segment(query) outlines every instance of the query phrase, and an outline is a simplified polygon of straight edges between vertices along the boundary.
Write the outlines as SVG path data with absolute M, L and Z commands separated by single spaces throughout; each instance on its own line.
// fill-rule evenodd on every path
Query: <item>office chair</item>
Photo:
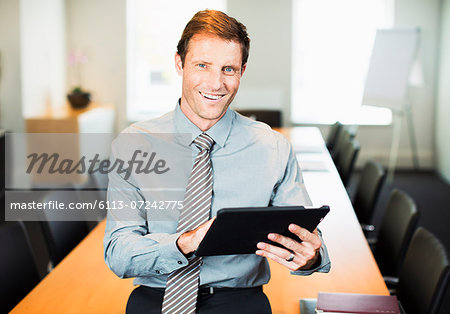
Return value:
M 346 139 L 342 145 L 342 147 L 338 161 L 337 166 L 338 171 L 344 186 L 347 186 L 350 178 L 352 174 L 360 148 L 359 142 L 355 139 Z
M 328 133 L 326 144 L 328 151 L 331 152 L 336 144 L 338 138 L 344 126 L 343 125 L 343 124 L 338 121 L 336 121 L 330 128 L 330 129 Z
M 343 126 L 340 132 L 338 133 L 335 144 L 334 144 L 332 149 L 330 152 L 333 162 L 337 165 L 339 161 L 344 144 L 349 140 L 354 138 L 355 137 L 355 133 L 350 131 L 348 127 L 347 126 Z
M 445 293 L 449 283 L 450 273 L 449 261 L 445 250 L 441 242 L 431 233 L 423 227 L 419 227 L 415 232 L 409 246 L 403 263 L 400 272 L 398 284 L 396 291 L 397 296 L 402 306 L 408 314 L 414 313 L 421 314 L 437 314 L 443 302 Z
M 99 172 L 94 172 L 96 173 L 92 174 L 95 185 L 100 197 L 100 200 L 105 201 L 106 201 L 107 197 L 107 190 L 109 181 L 108 174 L 103 174 Z
M 58 211 L 46 211 L 41 223 L 42 230 L 46 241 L 50 257 L 51 264 L 49 267 L 50 269 L 58 264 L 89 232 L 89 228 L 86 221 L 62 221 L 62 219 L 67 219 L 67 217 L 60 217 Z M 56 201 L 67 204 L 70 202 L 76 203 L 81 201 L 76 190 L 59 190 L 50 192 L 43 200 L 42 202 Z
M 99 204 L 106 201 L 107 194 L 108 180 L 108 174 L 102 174 L 98 172 L 89 175 L 87 183 L 82 186 L 76 187 L 78 188 L 77 192 L 79 196 L 81 202 L 86 203 L 92 204 L 96 203 Z M 99 205 L 95 209 L 84 213 L 86 220 L 90 230 L 94 228 L 96 225 L 106 217 L 107 212 L 106 208 L 101 209 Z
M 40 280 L 38 270 L 32 252 L 26 230 L 22 222 L 4 223 L 0 228 L 0 249 L 3 253 L 0 259 L 0 283 L 1 289 L 0 291 L 2 300 L 0 303 L 0 313 L 8 313 L 19 301 L 25 297 Z
M 365 164 L 356 188 L 355 194 L 353 198 L 353 207 L 360 223 L 362 224 L 363 229 L 370 231 L 374 231 L 374 226 L 370 225 L 375 208 L 376 203 L 378 199 L 386 176 L 386 172 L 381 164 L 375 161 L 371 160 Z
M 5 188 L 5 178 L 6 172 L 5 174 L 6 147 L 5 131 L 1 129 L 0 130 L 0 192 L 3 196 Z
M 263 122 L 267 124 L 271 127 L 274 128 L 278 128 L 282 126 L 282 115 L 280 110 L 264 110 L 260 109 L 262 110 L 237 110 L 235 111 L 245 116 L 253 119 L 259 121 Z
M 373 246 L 373 252 L 378 265 L 383 276 L 398 277 L 400 269 L 413 234 L 417 226 L 419 218 L 419 211 L 413 199 L 405 193 L 397 189 L 391 192 L 381 224 L 380 223 L 379 233 Z

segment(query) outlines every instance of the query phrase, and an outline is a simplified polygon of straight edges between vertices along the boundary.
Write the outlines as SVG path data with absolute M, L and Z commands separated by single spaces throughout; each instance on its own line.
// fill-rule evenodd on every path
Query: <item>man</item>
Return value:
M 185 175 L 184 207 L 174 221 L 154 222 L 145 210 L 136 209 L 132 212 L 133 218 L 123 221 L 116 219 L 114 211 L 109 212 L 104 242 L 106 263 L 120 277 L 136 277 L 135 283 L 140 285 L 130 296 L 127 307 L 129 313 L 180 313 L 271 313 L 270 305 L 261 288 L 270 278 L 267 257 L 290 269 L 294 275 L 308 275 L 316 271 L 328 273 L 330 265 L 326 249 L 317 230 L 312 233 L 296 225 L 290 225 L 288 229 L 298 237 L 299 242 L 277 234 L 269 234 L 268 239 L 280 243 L 284 248 L 259 242 L 254 254 L 227 256 L 197 257 L 193 254 L 210 226 L 218 210 L 227 207 L 310 205 L 298 165 L 290 145 L 284 137 L 264 124 L 247 119 L 228 108 L 237 93 L 242 75 L 245 71 L 249 50 L 249 39 L 244 25 L 220 11 L 206 10 L 197 13 L 187 25 L 178 44 L 175 59 L 176 70 L 182 78 L 182 95 L 174 111 L 156 119 L 135 124 L 125 131 L 129 133 L 189 133 L 193 137 L 179 143 L 195 158 L 192 172 Z M 142 188 L 147 177 L 132 176 L 126 179 L 123 174 L 111 173 L 107 200 L 131 202 L 152 200 L 146 189 Z M 117 159 L 117 142 L 113 146 L 113 159 Z

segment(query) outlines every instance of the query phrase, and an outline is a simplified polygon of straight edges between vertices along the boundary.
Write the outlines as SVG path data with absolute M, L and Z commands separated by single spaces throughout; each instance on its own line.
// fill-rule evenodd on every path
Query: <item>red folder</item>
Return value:
M 399 314 L 400 312 L 398 301 L 396 296 L 387 296 L 375 295 L 359 294 L 337 293 L 327 293 L 319 292 L 316 307 L 316 313 L 347 313 L 354 314 L 352 313 L 371 314 Z

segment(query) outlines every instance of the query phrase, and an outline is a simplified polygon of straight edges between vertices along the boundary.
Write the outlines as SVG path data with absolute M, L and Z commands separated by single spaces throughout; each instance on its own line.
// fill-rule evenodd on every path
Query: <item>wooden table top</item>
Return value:
M 303 171 L 303 177 L 314 206 L 329 205 L 331 210 L 320 226 L 331 260 L 331 270 L 328 274 L 317 273 L 307 276 L 292 276 L 288 270 L 274 262 L 270 262 L 272 280 L 263 288 L 270 301 L 274 314 L 282 314 L 299 313 L 299 299 L 304 298 L 316 298 L 319 291 L 330 292 L 364 293 L 371 294 L 388 295 L 389 293 L 360 227 L 344 187 L 328 153 L 324 151 L 317 154 L 327 165 L 327 171 Z M 48 275 L 14 308 L 13 313 L 124 313 L 127 300 L 133 288 L 132 279 L 120 279 L 108 269 L 103 258 L 103 237 L 105 226 L 104 220 Z M 296 129 L 296 137 L 302 137 L 302 129 Z M 283 133 L 289 135 L 292 130 L 282 129 Z M 310 128 L 304 135 L 313 132 Z

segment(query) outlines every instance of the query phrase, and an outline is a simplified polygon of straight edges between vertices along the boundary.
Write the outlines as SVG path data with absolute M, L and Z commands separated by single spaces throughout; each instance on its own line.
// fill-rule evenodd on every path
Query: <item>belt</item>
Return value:
M 244 291 L 242 290 L 249 291 L 253 291 L 258 292 L 262 291 L 262 286 L 252 287 L 237 288 L 223 287 L 214 287 L 203 286 L 199 287 L 199 295 L 204 296 L 211 295 L 223 292 L 240 291 Z M 165 288 L 154 288 L 152 287 L 140 286 L 147 289 L 153 289 L 162 292 L 164 292 Z
M 206 295 L 211 295 L 223 292 L 240 291 L 244 291 L 242 290 L 249 291 L 262 291 L 262 286 L 252 287 L 239 288 L 219 287 L 201 287 L 203 286 L 199 287 L 199 295 L 205 296 Z

